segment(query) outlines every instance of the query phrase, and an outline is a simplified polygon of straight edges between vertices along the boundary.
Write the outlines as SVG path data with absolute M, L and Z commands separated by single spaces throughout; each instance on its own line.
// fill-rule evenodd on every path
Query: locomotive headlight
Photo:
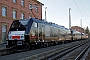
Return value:
M 21 36 L 21 38 L 24 38 L 24 36 Z
M 11 39 L 11 36 L 8 37 Z
M 13 38 L 9 35 L 8 38 L 11 39 Z
M 11 32 L 8 33 L 11 34 Z
M 24 39 L 24 36 L 20 36 L 21 39 Z
M 8 45 L 8 41 L 7 40 L 5 45 Z
M 11 39 L 12 37 L 11 36 L 11 32 L 8 33 L 8 38 Z

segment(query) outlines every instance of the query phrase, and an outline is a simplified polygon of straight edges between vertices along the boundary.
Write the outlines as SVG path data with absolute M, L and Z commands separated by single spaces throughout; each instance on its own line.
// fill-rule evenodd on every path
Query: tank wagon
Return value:
M 13 47 L 17 48 L 17 47 L 21 48 L 19 47 L 26 48 L 33 48 L 44 47 L 53 45 L 62 43 L 63 42 L 68 40 L 69 42 L 71 40 L 72 36 L 72 34 L 71 34 L 69 29 L 68 29 L 63 26 L 55 24 L 54 23 L 41 20 L 40 20 L 33 18 L 28 18 L 26 19 L 14 20 L 12 23 L 10 28 L 8 32 L 8 38 L 6 47 L 8 48 Z M 78 36 L 74 34 L 74 36 L 73 34 L 74 38 L 73 40 L 77 39 L 81 39 L 79 38 L 75 38 L 75 37 L 79 37 Z

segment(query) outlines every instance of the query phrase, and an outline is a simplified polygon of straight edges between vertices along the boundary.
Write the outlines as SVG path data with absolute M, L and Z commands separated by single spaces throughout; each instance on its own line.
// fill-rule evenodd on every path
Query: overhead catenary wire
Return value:
M 65 20 L 65 19 L 55 13 L 47 8 L 47 10 L 56 16 L 63 20 Z
M 75 2 L 74 0 L 73 1 L 77 7 L 84 18 L 89 25 L 90 25 L 90 24 L 84 16 L 78 6 Z M 82 3 L 81 2 L 81 4 L 82 4 Z
M 49 9 L 48 8 L 48 6 L 46 10 L 48 10 L 49 13 L 50 12 L 56 16 L 57 17 L 63 20 L 68 22 L 68 21 L 57 14 Z M 48 1 L 50 1 L 55 5 L 53 6 L 59 7 L 57 9 L 61 10 L 61 8 L 56 4 L 50 0 Z M 65 13 L 64 15 L 66 15 Z
M 54 1 L 53 0 L 50 0 L 45 2 L 48 2 L 48 3 L 46 3 L 47 5 L 46 5 L 48 9 L 47 9 L 47 15 L 48 15 L 49 11 L 51 14 L 54 14 L 56 17 L 59 17 L 62 20 L 62 19 L 66 21 L 68 21 L 69 20 L 63 17 L 62 14 L 58 14 L 61 11 L 62 11 L 61 7 Z M 84 23 L 85 20 L 87 22 L 87 20 L 86 19 L 84 19 L 86 17 L 86 15 L 84 16 L 84 14 L 83 12 L 77 3 L 77 0 L 74 0 L 75 3 L 73 3 L 76 6 L 76 9 L 77 7 L 79 8 L 77 10 L 79 10 L 79 14 L 81 14 L 81 16 L 76 17 L 78 19 L 78 17 L 80 17 L 80 19 L 84 20 L 82 22 Z M 71 6 L 71 7 L 69 6 L 69 8 L 72 8 L 72 11 L 74 7 Z M 68 6 L 63 7 L 64 8 L 66 7 L 66 8 L 68 8 Z M 77 12 L 75 13 L 75 11 L 74 11 L 75 14 L 77 13 L 78 14 Z M 68 5 L 71 5 L 71 4 L 68 4 Z M 48 4 L 50 7 L 48 7 Z M 54 9 L 51 8 L 53 7 Z M 66 3 L 68 3 L 67 1 Z M 62 13 L 64 13 L 63 11 Z M 64 15 L 66 15 L 66 13 Z M 72 18 L 74 17 L 72 16 Z M 78 24 L 80 23 L 78 22 Z M 73 0 L 72 1 L 73 2 Z M 81 3 L 79 2 L 79 3 Z M 57 12 L 59 12 L 57 13 Z M 47 17 L 49 17 L 47 16 Z M 81 16 L 83 16 L 81 17 Z M 52 18 L 54 18 L 52 17 Z M 43 0 L 42 0 L 43 1 Z M 44 1 L 45 1 L 45 0 Z M 81 0 L 82 1 L 82 0 Z M 64 2 L 65 3 L 65 2 Z M 76 5 L 77 5 L 77 6 Z M 60 9 L 60 10 L 59 9 Z M 59 11 L 58 10 L 59 10 Z M 73 15 L 73 14 L 72 14 Z M 67 16 L 68 17 L 68 16 Z M 48 18 L 47 18 L 48 19 Z M 89 22 L 88 22 L 89 23 Z M 87 24 L 86 25 L 87 25 Z
M 80 1 L 81 5 L 86 16 L 87 16 L 87 15 L 84 8 L 82 3 L 81 0 Z M 88 23 L 87 19 L 85 17 L 86 22 Z M 90 26 L 90 23 L 89 24 Z
M 81 0 L 80 1 L 81 5 L 85 14 L 87 13 L 85 11 L 82 3 Z
M 52 2 L 55 7 L 59 7 L 57 9 L 61 10 L 61 8 L 51 0 L 48 0 Z M 65 15 L 66 15 L 66 14 L 65 13 Z
M 87 20 L 83 14 L 75 1 L 73 0 L 73 1 L 81 14 L 83 16 L 87 23 L 88 23 Z
M 77 4 L 74 0 L 73 1 L 77 7 L 79 11 L 86 21 L 89 25 L 90 25 L 87 21 L 86 17 L 84 16 Z M 60 7 L 51 0 L 48 0 L 52 2 L 54 6 L 59 7 L 56 9 L 62 9 Z M 80 1 L 81 1 L 82 0 L 80 0 Z M 82 4 L 82 3 L 81 2 L 81 4 Z M 82 5 L 82 7 L 83 7 L 83 6 Z M 84 10 L 84 9 L 83 8 L 83 10 Z M 66 14 L 65 13 L 65 15 L 66 15 Z
M 73 1 L 78 9 L 82 16 L 84 17 L 84 16 L 78 6 L 76 2 L 73 0 Z

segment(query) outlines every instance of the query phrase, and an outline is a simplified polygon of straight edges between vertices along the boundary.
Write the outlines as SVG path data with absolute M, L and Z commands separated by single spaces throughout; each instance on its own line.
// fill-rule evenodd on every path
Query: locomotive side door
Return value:
M 34 22 L 32 25 L 30 32 L 30 41 L 33 42 L 37 41 L 38 35 L 38 25 L 37 24 L 39 23 Z
M 44 40 L 44 35 L 45 37 L 44 30 L 44 24 L 40 23 L 38 23 L 38 40 Z
M 45 37 L 44 30 L 44 24 L 42 24 L 42 32 L 41 37 L 42 35 L 42 39 L 43 41 Z

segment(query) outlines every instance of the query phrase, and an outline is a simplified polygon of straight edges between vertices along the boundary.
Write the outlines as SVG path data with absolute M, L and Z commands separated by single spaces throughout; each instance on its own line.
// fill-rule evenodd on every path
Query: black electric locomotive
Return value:
M 55 24 L 51 22 L 47 22 L 42 20 L 40 20 L 33 18 L 28 18 L 26 19 L 22 19 L 13 21 L 9 30 L 8 34 L 8 38 L 6 47 L 10 48 L 11 47 L 15 47 L 15 48 L 19 47 L 26 48 L 33 48 L 44 47 L 48 46 L 62 43 L 62 42 L 67 40 L 71 40 L 71 34 L 68 38 L 69 33 L 70 35 L 70 30 L 66 28 L 63 26 Z

